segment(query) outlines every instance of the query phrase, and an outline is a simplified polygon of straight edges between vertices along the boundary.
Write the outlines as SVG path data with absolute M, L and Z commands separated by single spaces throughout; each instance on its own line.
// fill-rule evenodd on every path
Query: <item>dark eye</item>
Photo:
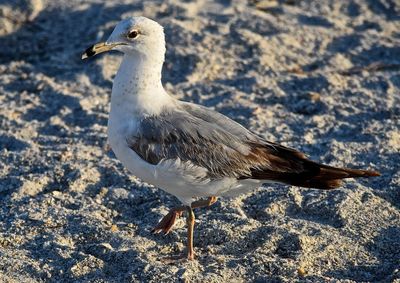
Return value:
M 139 34 L 137 30 L 133 30 L 129 32 L 127 36 L 128 38 L 132 39 L 136 38 Z

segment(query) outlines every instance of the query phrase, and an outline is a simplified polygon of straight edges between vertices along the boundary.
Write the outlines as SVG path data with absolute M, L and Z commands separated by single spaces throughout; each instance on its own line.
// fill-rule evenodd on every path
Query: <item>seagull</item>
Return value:
M 221 196 L 233 196 L 253 190 L 265 183 L 273 182 L 302 187 L 327 190 L 339 187 L 342 179 L 348 178 L 380 176 L 377 171 L 338 168 L 318 163 L 307 158 L 303 153 L 267 140 L 220 113 L 203 106 L 178 100 L 168 94 L 162 85 L 161 74 L 166 48 L 163 27 L 155 21 L 144 17 L 130 17 L 118 23 L 106 42 L 98 43 L 88 48 L 82 55 L 82 60 L 113 49 L 122 52 L 124 56 L 112 86 L 111 105 L 108 123 L 108 142 L 116 156 L 129 171 L 140 179 L 162 189 L 178 198 L 182 205 L 171 209 L 154 228 L 153 232 L 169 233 L 178 217 L 187 211 L 187 250 L 184 256 L 190 260 L 194 260 L 193 236 L 195 217 L 193 209 L 211 206 Z

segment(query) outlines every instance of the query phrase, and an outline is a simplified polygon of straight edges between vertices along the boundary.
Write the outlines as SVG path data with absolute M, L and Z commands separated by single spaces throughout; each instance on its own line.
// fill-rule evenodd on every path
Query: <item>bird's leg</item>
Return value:
M 194 229 L 195 217 L 193 210 L 193 208 L 188 206 L 187 209 L 188 214 L 187 219 L 188 230 L 187 239 L 187 259 L 189 260 L 193 260 L 194 258 L 193 239 L 193 233 Z
M 162 231 L 166 234 L 168 234 L 172 229 L 173 225 L 174 225 L 177 218 L 181 216 L 183 212 L 187 209 L 185 206 L 182 206 L 171 209 L 168 214 L 163 217 L 161 221 L 157 224 L 157 226 L 153 228 L 152 232 L 154 233 L 158 233 Z
M 208 198 L 204 200 L 200 200 L 193 202 L 192 201 L 191 208 L 199 208 L 203 207 L 210 206 L 216 202 L 217 201 L 217 197 L 213 196 L 212 197 L 208 197 Z
M 188 213 L 187 220 L 188 231 L 187 236 L 187 260 L 194 260 L 193 235 L 194 230 L 195 216 L 193 210 L 195 208 L 210 206 L 217 201 L 217 197 L 209 197 L 209 198 L 192 202 L 190 206 L 182 206 L 171 209 L 167 215 L 163 217 L 156 227 L 152 230 L 153 234 L 162 231 L 167 234 L 171 231 L 174 224 L 177 218 L 181 216 L 186 209 Z
M 199 200 L 192 203 L 190 207 L 187 208 L 188 213 L 187 220 L 188 231 L 187 240 L 187 259 L 190 260 L 194 260 L 193 236 L 195 220 L 195 216 L 193 210 L 194 208 L 198 208 L 207 206 L 211 206 L 213 204 L 217 201 L 217 197 L 210 197 L 205 200 Z
M 158 233 L 162 231 L 166 234 L 167 234 L 171 231 L 174 224 L 177 218 L 181 216 L 183 212 L 188 208 L 184 206 L 182 206 L 171 209 L 168 214 L 163 217 L 161 221 L 157 224 L 157 226 L 153 228 L 152 232 L 154 233 Z M 217 197 L 210 197 L 204 200 L 200 200 L 196 201 L 191 204 L 191 208 L 198 208 L 207 206 L 211 206 L 213 204 L 217 201 Z

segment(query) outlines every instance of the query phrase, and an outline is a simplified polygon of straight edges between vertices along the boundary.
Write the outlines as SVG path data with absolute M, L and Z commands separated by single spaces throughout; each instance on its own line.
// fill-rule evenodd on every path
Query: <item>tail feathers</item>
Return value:
M 293 149 L 282 146 L 278 144 L 268 142 L 265 144 L 252 144 L 251 154 L 248 158 L 258 165 L 251 169 L 251 175 L 239 177 L 242 179 L 253 179 L 273 181 L 302 187 L 311 188 L 323 189 L 327 190 L 339 187 L 342 183 L 342 179 L 362 177 L 370 177 L 381 176 L 378 172 L 374 171 L 343 168 L 338 168 L 318 163 L 308 159 L 304 154 Z M 262 161 L 260 167 L 260 160 Z
M 337 168 L 313 162 L 306 165 L 305 171 L 301 173 L 288 173 L 292 176 L 284 176 L 287 178 L 282 178 L 281 181 L 288 184 L 302 187 L 311 188 L 323 189 L 327 190 L 336 188 L 340 187 L 342 183 L 342 179 L 351 178 L 366 177 L 370 177 L 381 176 L 378 172 L 374 171 L 343 168 Z

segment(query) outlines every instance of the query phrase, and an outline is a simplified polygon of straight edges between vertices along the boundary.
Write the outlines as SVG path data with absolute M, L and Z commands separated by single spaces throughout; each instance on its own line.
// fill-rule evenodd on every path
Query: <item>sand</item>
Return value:
M 400 282 L 400 2 L 393 0 L 363 0 L 195 1 L 98 1 L 2 0 L 0 7 L 0 282 L 323 282 Z M 106 147 L 106 129 L 112 81 L 121 59 L 121 54 L 111 53 L 83 62 L 79 56 L 89 45 L 106 38 L 118 20 L 133 15 L 143 15 L 159 21 L 165 28 L 168 49 L 163 72 L 165 88 L 175 97 L 214 108 L 270 140 L 302 150 L 313 159 L 333 165 L 375 169 L 383 173 L 381 177 L 365 180 L 349 180 L 340 190 L 324 191 L 279 185 L 266 185 L 258 190 L 231 200 L 223 199 L 209 209 L 198 209 L 195 232 L 196 260 L 192 262 L 168 260 L 168 256 L 182 254 L 186 237 L 185 221 L 181 218 L 168 236 L 150 234 L 150 230 L 167 211 L 179 203 L 175 198 L 137 179 L 128 173 Z

